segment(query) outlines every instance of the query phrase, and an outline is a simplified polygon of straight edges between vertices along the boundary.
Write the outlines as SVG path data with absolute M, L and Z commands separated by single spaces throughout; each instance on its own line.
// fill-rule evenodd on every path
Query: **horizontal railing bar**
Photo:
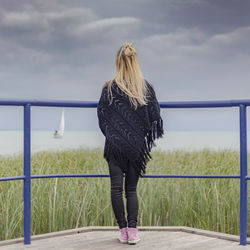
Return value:
M 146 175 L 142 177 L 145 178 L 240 178 L 240 176 L 238 175 Z M 55 178 L 74 177 L 108 177 L 111 175 L 107 174 L 59 174 L 55 175 L 33 175 L 30 177 L 34 179 L 43 178 Z M 11 177 L 1 177 L 0 180 L 1 181 L 18 180 L 23 179 L 26 177 L 24 176 L 15 176 Z M 248 176 L 244 179 L 250 180 L 250 176 Z
M 141 178 L 240 178 L 240 176 L 238 175 L 146 175 Z M 111 175 L 107 174 L 58 174 L 54 175 L 32 175 L 31 177 L 32 179 L 47 178 L 56 178 L 75 177 L 108 177 Z M 1 177 L 0 180 L 1 181 L 17 180 L 26 178 L 24 177 L 26 176 L 15 176 L 11 177 Z M 246 179 L 250 180 L 250 176 L 248 177 L 246 177 Z
M 199 108 L 226 107 L 236 107 L 240 105 L 241 104 L 243 104 L 247 106 L 250 106 L 250 100 L 224 100 L 222 101 L 218 100 L 215 100 L 211 101 L 189 101 L 171 102 L 159 102 L 161 108 Z
M 56 178 L 73 177 L 109 177 L 109 175 L 107 174 L 56 174 L 52 175 L 31 175 L 32 180 L 33 179 L 44 178 Z
M 25 176 L 13 176 L 11 177 L 0 177 L 0 181 L 4 181 L 15 180 L 25 179 Z
M 162 178 L 160 177 L 167 178 L 240 178 L 240 175 L 148 175 L 144 176 L 147 177 L 152 178 L 150 177 L 157 178 Z
M 97 107 L 97 104 L 99 104 L 95 101 L 63 101 L 57 100 L 59 101 L 51 100 L 44 101 L 34 100 L 8 100 L 0 99 L 0 105 L 11 106 L 23 106 L 29 104 L 32 106 L 39 106 L 58 107 Z
M 146 175 L 142 177 L 145 178 L 240 178 L 240 175 Z M 32 175 L 31 177 L 32 179 L 45 178 L 54 178 L 73 177 L 108 177 L 111 175 L 107 174 L 56 174 L 52 175 Z
M 29 100 L 15 99 L 0 99 L 0 105 L 11 106 L 23 106 L 29 104 L 32 106 L 38 106 L 61 107 L 93 107 L 93 108 L 97 107 L 98 102 L 94 101 L 72 101 L 50 100 L 42 100 L 44 101 L 33 99 Z M 250 106 L 250 99 L 243 99 L 241 100 L 222 100 L 200 101 L 192 101 L 170 102 L 159 102 L 161 108 L 193 108 L 216 107 L 229 107 L 238 106 L 241 104 L 248 106 Z

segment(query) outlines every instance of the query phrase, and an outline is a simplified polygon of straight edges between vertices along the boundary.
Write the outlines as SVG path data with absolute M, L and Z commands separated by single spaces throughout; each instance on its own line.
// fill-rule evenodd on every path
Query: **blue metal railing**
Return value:
M 75 177 L 109 177 L 109 175 L 101 174 L 65 174 L 43 175 L 31 175 L 31 162 L 30 158 L 31 154 L 31 106 L 63 107 L 75 107 L 84 108 L 88 107 L 95 108 L 97 107 L 97 102 L 83 101 L 56 101 L 50 100 L 46 101 L 32 100 L 18 100 L 0 99 L 0 106 L 24 106 L 24 158 L 23 162 L 24 166 L 24 176 L 1 177 L 0 181 L 19 180 L 24 180 L 23 192 L 24 202 L 24 217 L 23 221 L 24 239 L 24 244 L 31 244 L 31 179 L 42 178 Z M 240 245 L 247 245 L 247 182 L 250 178 L 247 174 L 247 115 L 246 111 L 248 106 L 250 106 L 250 100 L 224 100 L 222 101 L 199 101 L 177 102 L 159 102 L 161 108 L 201 108 L 224 107 L 239 107 L 240 137 L 240 175 L 146 175 L 142 178 L 219 178 L 240 178 Z

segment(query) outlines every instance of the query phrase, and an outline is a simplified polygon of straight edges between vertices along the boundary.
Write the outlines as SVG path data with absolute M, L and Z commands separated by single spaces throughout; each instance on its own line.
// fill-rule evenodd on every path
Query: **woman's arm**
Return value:
M 160 112 L 160 106 L 155 93 L 154 87 L 150 84 L 149 87 L 149 101 L 147 106 L 148 110 L 150 124 L 150 128 L 147 134 L 147 141 L 150 148 L 152 148 L 152 146 L 157 146 L 154 144 L 154 140 L 159 138 L 163 136 L 164 135 L 163 122 Z
M 106 92 L 106 88 L 103 88 L 102 91 L 97 107 L 98 124 L 100 129 L 104 136 L 106 136 L 106 121 L 103 110 L 105 106 L 106 102 L 107 104 Z

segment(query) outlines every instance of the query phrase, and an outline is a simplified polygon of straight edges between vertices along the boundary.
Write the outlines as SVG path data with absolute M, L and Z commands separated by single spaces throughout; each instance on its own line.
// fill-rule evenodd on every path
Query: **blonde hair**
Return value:
M 120 48 L 117 53 L 116 60 L 116 73 L 114 77 L 110 80 L 106 82 L 103 86 L 104 87 L 108 85 L 108 89 L 110 101 L 110 105 L 113 99 L 112 95 L 111 86 L 114 80 L 118 86 L 129 98 L 129 100 L 132 105 L 136 110 L 138 105 L 147 105 L 147 93 L 148 87 L 146 83 L 147 82 L 144 78 L 141 71 L 138 59 L 136 50 L 131 43 L 125 42 Z

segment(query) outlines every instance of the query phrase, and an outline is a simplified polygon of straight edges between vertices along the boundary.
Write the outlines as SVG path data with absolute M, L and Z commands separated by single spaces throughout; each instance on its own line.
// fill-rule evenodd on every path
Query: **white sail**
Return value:
M 61 119 L 59 128 L 59 132 L 62 136 L 63 135 L 65 126 L 64 113 L 64 109 L 62 109 Z
M 64 110 L 63 108 L 62 110 L 61 119 L 60 121 L 59 130 L 56 130 L 54 134 L 54 137 L 57 138 L 62 138 L 64 133 L 65 125 Z

